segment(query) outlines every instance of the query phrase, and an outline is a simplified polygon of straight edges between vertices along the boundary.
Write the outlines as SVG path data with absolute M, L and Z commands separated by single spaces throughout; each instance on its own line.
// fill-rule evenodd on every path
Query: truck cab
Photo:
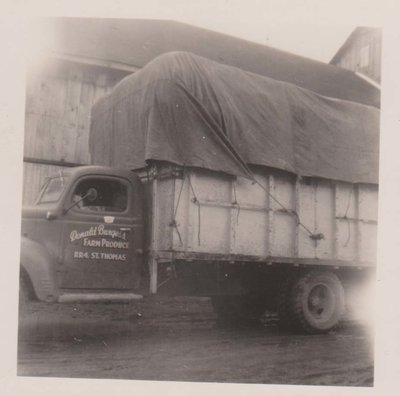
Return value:
M 125 170 L 94 166 L 86 166 L 64 170 L 50 178 L 44 184 L 34 205 L 23 208 L 22 219 L 21 254 L 21 287 L 24 297 L 30 296 L 43 301 L 71 302 L 90 301 L 126 301 L 141 298 L 139 291 L 143 266 L 143 233 L 144 228 L 142 186 L 139 178 L 135 173 Z

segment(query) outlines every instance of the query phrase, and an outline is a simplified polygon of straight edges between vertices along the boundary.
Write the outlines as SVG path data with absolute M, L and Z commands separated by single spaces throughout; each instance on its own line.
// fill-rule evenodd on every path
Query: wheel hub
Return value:
M 326 285 L 321 284 L 314 286 L 310 292 L 308 300 L 308 304 L 309 310 L 312 315 L 317 318 L 322 318 L 327 311 L 329 311 L 333 308 L 334 300 L 332 294 L 329 288 Z
M 310 298 L 310 305 L 313 307 L 317 307 L 320 303 L 320 298 L 318 296 L 314 296 Z

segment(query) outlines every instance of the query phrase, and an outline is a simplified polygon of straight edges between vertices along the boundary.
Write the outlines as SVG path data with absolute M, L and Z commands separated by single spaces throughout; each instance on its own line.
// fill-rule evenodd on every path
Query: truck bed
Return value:
M 264 167 L 252 169 L 256 182 L 240 177 L 232 177 L 221 173 L 195 168 L 184 168 L 158 164 L 147 183 L 147 194 L 149 226 L 149 248 L 153 257 L 159 261 L 188 260 L 212 260 L 247 261 L 344 266 L 355 266 L 370 267 L 375 265 L 377 220 L 377 202 L 378 186 L 371 184 L 358 184 L 314 178 L 299 178 L 283 171 Z

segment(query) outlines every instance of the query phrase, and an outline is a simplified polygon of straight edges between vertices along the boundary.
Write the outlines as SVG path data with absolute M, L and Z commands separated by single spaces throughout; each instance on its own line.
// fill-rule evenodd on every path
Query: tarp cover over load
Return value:
M 149 160 L 161 160 L 188 167 L 199 167 L 239 176 L 252 177 L 249 165 L 262 165 L 288 171 L 301 176 L 310 176 L 354 182 L 378 183 L 379 123 L 379 110 L 361 104 L 324 97 L 293 85 L 246 72 L 236 68 L 220 64 L 188 53 L 177 52 L 163 55 L 150 62 L 145 68 L 121 81 L 108 96 L 104 97 L 94 106 L 89 146 L 93 163 L 133 169 L 144 168 Z

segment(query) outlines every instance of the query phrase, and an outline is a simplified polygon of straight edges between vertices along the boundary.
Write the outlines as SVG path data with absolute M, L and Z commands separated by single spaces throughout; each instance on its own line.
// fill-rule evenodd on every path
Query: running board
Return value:
M 59 296 L 58 298 L 58 302 L 63 303 L 73 303 L 84 302 L 91 303 L 89 302 L 98 303 L 111 302 L 115 303 L 119 302 L 124 303 L 136 300 L 139 300 L 143 298 L 143 296 L 138 294 L 130 293 L 67 293 Z

